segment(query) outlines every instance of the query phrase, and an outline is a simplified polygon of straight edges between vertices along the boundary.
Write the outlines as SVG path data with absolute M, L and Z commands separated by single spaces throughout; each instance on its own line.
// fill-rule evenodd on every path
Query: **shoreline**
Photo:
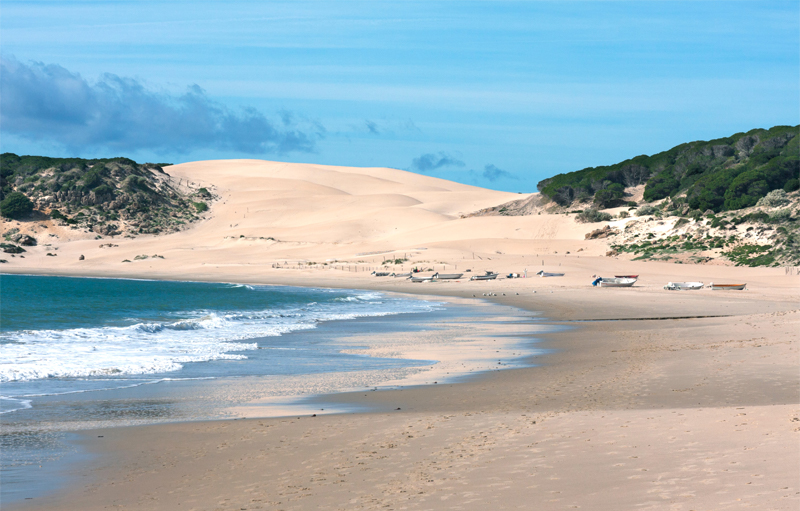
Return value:
M 533 358 L 536 347 L 520 349 L 519 331 L 525 319 L 524 311 L 481 300 L 434 296 L 418 296 L 388 291 L 383 295 L 432 302 L 447 302 L 449 311 L 444 314 L 431 310 L 421 316 L 403 313 L 361 317 L 343 321 L 334 319 L 325 321 L 312 333 L 306 330 L 294 331 L 281 336 L 318 335 L 337 339 L 341 353 L 380 358 L 408 360 L 411 365 L 388 370 L 315 374 L 304 377 L 307 383 L 299 383 L 298 377 L 285 377 L 255 375 L 229 378 L 224 375 L 215 377 L 213 382 L 200 381 L 190 385 L 200 386 L 204 395 L 226 396 L 233 401 L 205 419 L 201 411 L 210 405 L 197 401 L 199 418 L 179 418 L 147 424 L 98 424 L 65 429 L 63 434 L 91 436 L 93 431 L 112 427 L 144 427 L 168 423 L 193 423 L 218 420 L 241 419 L 245 417 L 276 418 L 287 416 L 321 414 L 315 402 L 320 402 L 327 409 L 324 413 L 346 413 L 361 407 L 344 404 L 335 406 L 326 397 L 340 393 L 371 389 L 400 388 L 449 383 L 473 377 L 481 372 L 494 370 L 497 357 L 504 361 L 501 367 L 519 367 L 522 354 L 527 353 Z M 161 396 L 164 391 L 155 390 L 146 383 L 141 383 L 133 390 L 128 387 L 110 389 L 111 397 L 93 399 L 122 399 L 131 403 L 148 395 Z M 394 341 L 389 345 L 373 339 L 377 334 L 364 333 L 366 327 L 357 325 L 364 322 L 382 329 L 382 323 L 391 330 L 384 332 Z M 255 401 L 234 399 L 237 393 L 247 397 L 261 393 L 264 397 Z M 337 387 L 348 381 L 354 383 L 333 391 L 319 391 L 327 385 Z M 488 336 L 504 335 L 505 339 L 493 346 Z M 292 394 L 291 389 L 316 388 L 315 392 Z M 502 350 L 495 356 L 482 353 L 488 348 Z M 436 360 L 435 365 L 416 364 L 426 360 Z M 412 320 L 413 324 L 404 326 L 402 316 Z M 186 389 L 166 392 L 185 394 Z M 138 281 L 157 281 L 137 277 Z M 363 383 L 372 379 L 376 385 Z M 174 374 L 173 379 L 186 380 Z M 67 465 L 70 471 L 79 468 Z M 57 470 L 50 465 L 49 472 Z M 455 352 L 451 346 L 459 346 Z
M 726 297 L 709 303 L 707 293 L 693 294 L 637 290 L 635 303 L 625 302 L 627 318 L 618 318 L 620 293 L 583 293 L 573 288 L 558 288 L 542 295 L 475 297 L 542 313 L 544 323 L 568 325 L 572 328 L 542 335 L 537 347 L 548 350 L 536 367 L 483 373 L 467 381 L 441 385 L 427 385 L 375 392 L 349 392 L 323 396 L 326 402 L 362 407 L 370 411 L 298 418 L 248 419 L 133 427 L 124 431 L 101 430 L 104 437 L 113 439 L 102 446 L 84 434 L 85 445 L 94 453 L 107 453 L 90 473 L 92 481 L 38 502 L 27 501 L 13 509 L 68 509 L 78 504 L 87 509 L 98 509 L 110 499 L 133 506 L 141 492 L 160 496 L 151 503 L 153 509 L 170 509 L 181 502 L 153 485 L 143 473 L 134 477 L 123 460 L 137 459 L 139 464 L 155 455 L 156 449 L 167 449 L 173 461 L 182 457 L 168 445 L 180 434 L 180 450 L 191 449 L 206 441 L 229 443 L 236 437 L 244 438 L 265 427 L 290 437 L 297 428 L 312 436 L 334 431 L 337 439 L 350 430 L 361 434 L 343 441 L 341 452 L 347 451 L 352 461 L 378 421 L 386 437 L 412 444 L 414 435 L 397 435 L 417 421 L 429 421 L 428 425 L 468 439 L 471 429 L 511 422 L 518 435 L 534 440 L 552 425 L 575 429 L 580 413 L 599 424 L 608 419 L 615 425 L 623 417 L 637 426 L 640 437 L 655 434 L 641 415 L 661 414 L 661 421 L 673 431 L 680 427 L 677 416 L 688 417 L 703 433 L 704 443 L 711 444 L 716 434 L 704 411 L 716 410 L 717 424 L 741 413 L 760 414 L 762 426 L 746 440 L 754 443 L 766 432 L 797 445 L 794 425 L 799 414 L 797 389 L 797 338 L 791 333 L 798 324 L 797 304 L 787 296 L 777 300 L 757 295 L 711 295 Z M 227 477 L 217 472 L 216 491 L 226 493 L 231 507 L 306 509 L 346 502 L 325 484 L 316 491 L 296 492 L 276 473 L 276 483 L 260 492 L 266 498 L 281 495 L 283 500 L 258 499 L 225 489 Z M 781 369 L 772 375 L 781 385 L 767 385 L 759 372 L 741 365 L 731 375 L 709 382 L 702 372 L 688 374 L 682 367 L 712 366 L 711 374 L 722 372 L 721 353 L 728 366 L 741 349 L 767 355 Z M 782 486 L 768 495 L 774 509 L 793 509 L 800 500 L 795 482 L 797 471 L 788 459 L 779 464 L 773 455 L 769 462 L 779 468 L 758 467 Z M 414 509 L 432 505 L 429 498 L 444 491 L 435 484 L 411 484 L 413 477 L 405 484 L 424 489 L 415 499 L 409 491 L 382 493 L 379 502 L 407 505 Z M 385 287 L 375 284 L 348 288 L 436 296 L 471 297 L 471 290 L 415 285 Z M 291 462 L 275 443 L 276 435 L 261 438 L 271 450 L 272 462 L 256 459 L 244 464 L 252 471 L 266 470 L 276 460 Z M 773 327 L 769 343 L 742 338 L 736 348 L 728 338 L 750 327 Z M 703 487 L 697 475 L 688 482 L 693 497 L 683 497 L 687 506 L 715 502 L 713 494 L 697 491 Z M 508 451 L 500 459 L 471 442 L 471 457 L 482 456 L 494 463 L 511 455 L 516 441 L 501 435 L 493 440 L 498 445 L 508 441 Z M 308 436 L 299 436 L 288 445 L 314 460 L 330 445 L 306 445 Z M 579 479 L 582 463 L 597 463 L 596 453 L 582 452 L 563 469 Z M 698 315 L 698 309 L 713 317 L 669 320 L 653 318 L 654 303 L 660 304 L 661 316 Z M 461 479 L 481 485 L 476 469 L 460 465 Z M 647 485 L 631 478 L 625 487 L 640 498 Z M 183 463 L 177 472 L 167 472 L 176 484 L 193 470 Z M 450 488 L 446 496 L 471 508 L 462 491 Z M 361 485 L 348 479 L 350 497 L 370 492 Z M 571 490 L 573 500 L 587 505 L 588 492 Z M 207 448 L 195 462 L 212 471 Z M 682 345 L 663 335 L 666 330 L 681 332 Z M 144 441 L 157 447 L 139 452 L 129 446 Z M 300 285 L 291 278 L 282 278 L 273 285 Z M 509 480 L 515 480 L 515 472 L 506 466 L 503 472 Z M 485 504 L 495 498 L 484 491 L 479 501 Z M 416 465 L 397 461 L 411 475 Z M 210 503 L 195 502 L 195 509 L 212 508 Z M 751 495 L 742 493 L 750 502 L 766 502 Z M 390 456 L 370 461 L 380 467 Z M 295 466 L 293 474 L 299 476 L 307 467 Z M 647 338 L 646 346 L 637 346 L 636 339 Z M 775 447 L 761 442 L 761 452 Z M 515 501 L 505 491 L 504 504 Z M 666 367 L 680 374 L 679 383 Z M 652 453 L 668 458 L 676 453 Z M 607 319 L 638 319 L 634 321 L 611 321 Z M 616 506 L 594 506 L 598 509 L 612 509 Z M 757 460 L 746 459 L 750 469 Z M 773 427 L 770 421 L 780 421 L 780 427 Z M 383 440 L 374 445 L 394 445 Z M 389 484 L 383 478 L 373 484 Z M 241 284 L 263 284 L 249 280 Z M 189 492 L 181 498 L 191 500 Z M 693 355 L 703 355 L 698 362 Z

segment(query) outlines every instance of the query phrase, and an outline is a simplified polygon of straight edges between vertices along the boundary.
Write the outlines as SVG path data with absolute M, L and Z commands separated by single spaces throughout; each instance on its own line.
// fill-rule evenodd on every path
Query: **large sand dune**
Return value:
M 169 273 L 174 279 L 194 273 L 208 273 L 208 266 L 251 263 L 263 268 L 279 263 L 295 267 L 298 262 L 341 260 L 372 269 L 385 259 L 408 256 L 412 261 L 401 269 L 437 262 L 454 265 L 466 258 L 479 263 L 502 256 L 564 252 L 582 248 L 586 255 L 604 253 L 606 244 L 583 242 L 583 235 L 592 227 L 578 224 L 564 215 L 537 215 L 521 217 L 466 217 L 473 212 L 526 196 L 484 189 L 399 170 L 384 168 L 356 168 L 246 160 L 190 162 L 167 168 L 173 179 L 209 188 L 217 196 L 205 220 L 180 233 L 170 235 L 96 239 L 96 235 L 45 222 L 46 230 L 39 223 L 9 222 L 5 229 L 15 226 L 38 237 L 41 246 L 30 249 L 24 259 L 13 258 L 5 268 L 11 272 L 45 268 L 70 273 L 148 274 L 151 270 L 160 276 Z M 164 259 L 135 260 L 136 255 L 162 255 Z M 119 247 L 99 247 L 111 241 Z

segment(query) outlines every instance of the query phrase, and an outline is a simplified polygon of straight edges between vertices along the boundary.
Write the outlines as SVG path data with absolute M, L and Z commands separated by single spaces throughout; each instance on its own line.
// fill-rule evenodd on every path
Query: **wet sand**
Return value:
M 536 359 L 537 367 L 490 372 L 462 383 L 326 396 L 319 402 L 370 407 L 374 412 L 175 424 L 93 431 L 84 435 L 83 445 L 100 456 L 80 473 L 83 482 L 64 493 L 23 502 L 18 509 L 485 509 L 491 506 L 501 509 L 797 509 L 800 499 L 798 460 L 800 456 L 799 313 L 791 299 L 769 299 L 761 296 L 638 290 L 634 301 L 621 290 L 575 293 L 565 289 L 560 292 L 491 297 L 504 303 L 543 312 L 551 321 L 567 327 L 536 345 L 553 351 Z

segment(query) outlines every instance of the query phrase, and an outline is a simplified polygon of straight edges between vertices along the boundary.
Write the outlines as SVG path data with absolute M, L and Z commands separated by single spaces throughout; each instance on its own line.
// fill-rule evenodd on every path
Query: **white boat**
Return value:
M 560 277 L 565 275 L 564 273 L 546 272 L 542 270 L 536 273 L 541 277 Z
M 744 290 L 746 287 L 746 283 L 740 284 L 714 284 L 713 282 L 708 285 L 713 290 Z
M 412 276 L 413 275 L 409 272 L 407 273 L 394 273 L 390 276 L 397 278 L 407 278 Z
M 446 274 L 442 274 L 438 272 L 434 274 L 434 277 L 440 280 L 449 280 L 460 279 L 463 275 L 463 273 Z
M 485 271 L 487 272 L 483 275 L 476 275 L 471 277 L 470 280 L 493 280 L 497 278 L 499 274 L 491 271 Z
M 612 278 L 600 278 L 596 281 L 596 285 L 598 285 L 601 287 L 631 287 L 638 279 L 634 278 L 624 277 L 616 277 Z
M 703 282 L 670 282 L 663 288 L 669 290 L 700 290 L 703 286 Z
M 412 282 L 429 282 L 437 279 L 436 278 L 435 275 L 427 276 L 412 276 L 414 275 L 410 276 L 408 280 Z

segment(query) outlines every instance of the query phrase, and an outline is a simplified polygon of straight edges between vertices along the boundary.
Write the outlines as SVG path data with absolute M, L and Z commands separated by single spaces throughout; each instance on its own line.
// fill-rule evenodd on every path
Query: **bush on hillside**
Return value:
M 607 187 L 597 191 L 594 197 L 594 203 L 601 209 L 613 207 L 621 203 L 622 198 L 624 195 L 624 188 L 622 184 L 616 183 L 610 183 Z
M 576 215 L 576 221 L 580 223 L 594 223 L 598 222 L 609 221 L 612 219 L 611 215 L 607 213 L 601 212 L 595 209 L 588 209 Z
M 771 223 L 781 223 L 786 222 L 791 220 L 792 212 L 791 208 L 785 208 L 776 211 L 770 215 L 768 221 Z
M 758 200 L 756 206 L 773 207 L 779 207 L 786 204 L 790 201 L 787 196 L 787 192 L 782 189 L 777 189 L 770 192 L 765 196 Z
M 0 204 L 0 214 L 7 218 L 18 218 L 31 212 L 34 206 L 28 197 L 19 192 L 10 192 Z
M 651 205 L 647 204 L 645 204 L 636 210 L 635 215 L 637 216 L 641 216 L 654 215 L 657 211 L 655 207 Z

